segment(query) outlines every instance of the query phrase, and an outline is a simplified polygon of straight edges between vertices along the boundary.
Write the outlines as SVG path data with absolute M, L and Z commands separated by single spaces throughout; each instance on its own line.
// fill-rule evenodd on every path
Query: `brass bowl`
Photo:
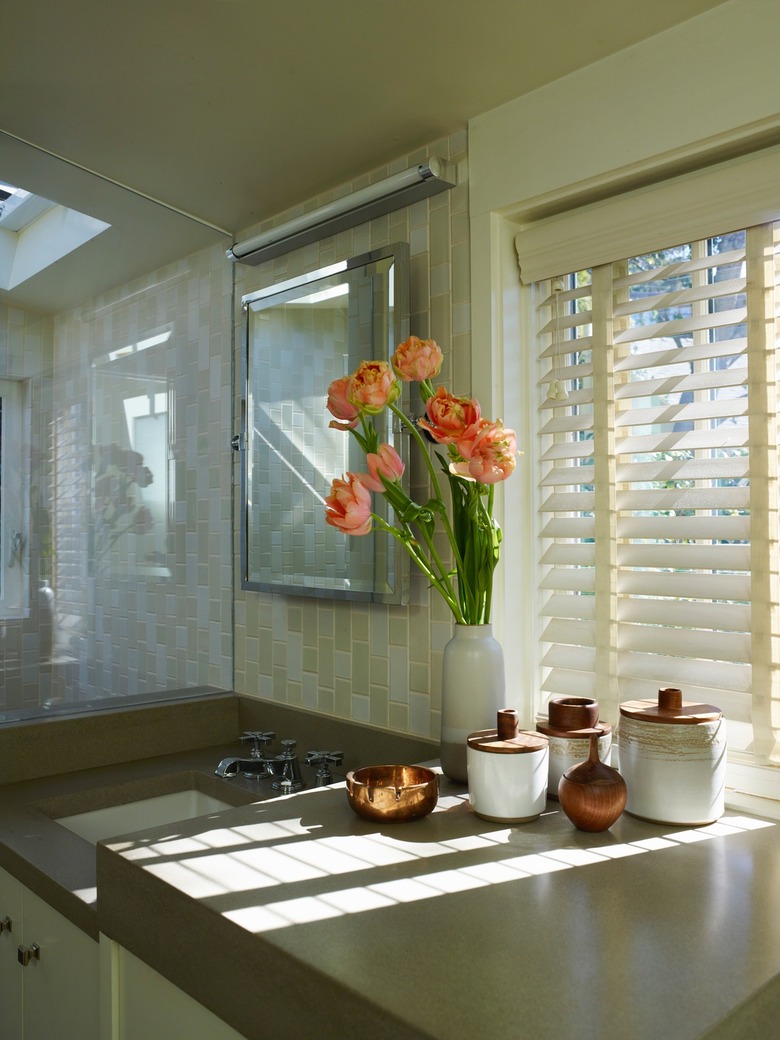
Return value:
M 407 822 L 421 818 L 429 814 L 438 802 L 438 776 L 434 771 L 424 767 L 405 765 L 378 765 L 364 767 L 347 773 L 346 782 L 347 795 L 350 806 L 357 815 L 367 820 L 383 822 Z

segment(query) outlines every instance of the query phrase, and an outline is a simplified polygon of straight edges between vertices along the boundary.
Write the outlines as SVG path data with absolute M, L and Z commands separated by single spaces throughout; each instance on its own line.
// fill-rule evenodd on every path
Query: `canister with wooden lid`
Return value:
M 542 734 L 520 731 L 517 713 L 514 709 L 502 709 L 497 714 L 497 725 L 495 730 L 478 731 L 468 736 L 466 749 L 469 796 L 473 810 L 480 817 L 495 822 L 516 823 L 529 822 L 537 818 L 546 806 L 548 775 L 548 741 Z
M 599 757 L 602 762 L 609 763 L 612 741 L 612 727 L 599 719 L 599 704 L 595 699 L 586 697 L 561 696 L 550 699 L 547 708 L 547 718 L 540 718 L 535 729 L 547 737 L 549 744 L 549 763 L 548 796 L 557 799 L 560 780 L 567 770 L 587 759 L 590 751 L 590 730 L 595 727 L 599 728 L 598 747 Z
M 724 813 L 724 801 L 727 739 L 725 722 L 721 711 L 713 705 L 684 701 L 681 689 L 670 687 L 659 689 L 657 701 L 637 700 L 621 703 L 618 730 L 619 767 L 627 786 L 626 812 L 654 822 L 691 825 L 702 825 L 716 821 Z

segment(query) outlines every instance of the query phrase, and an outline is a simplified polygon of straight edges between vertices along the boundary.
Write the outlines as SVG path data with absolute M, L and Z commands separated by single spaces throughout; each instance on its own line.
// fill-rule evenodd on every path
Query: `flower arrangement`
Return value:
M 513 473 L 517 455 L 515 431 L 482 417 L 478 401 L 453 395 L 443 387 L 434 388 L 431 381 L 439 373 L 443 359 L 441 349 L 435 341 L 411 336 L 397 347 L 390 361 L 364 361 L 353 374 L 333 381 L 328 390 L 327 408 L 333 417 L 329 425 L 355 437 L 365 455 L 368 473 L 347 473 L 334 480 L 326 504 L 326 522 L 352 536 L 368 535 L 376 526 L 397 539 L 446 602 L 457 624 L 474 625 L 489 624 L 494 570 L 498 562 L 502 533 L 493 516 L 494 487 Z M 405 464 L 391 444 L 380 443 L 372 418 L 388 408 L 405 427 L 421 450 L 433 495 L 423 505 L 412 501 L 400 483 Z M 403 382 L 417 382 L 425 409 L 425 417 L 413 420 L 397 406 Z M 391 524 L 371 510 L 373 493 L 385 495 L 396 521 Z M 434 538 L 440 529 L 449 543 L 454 566 L 442 560 Z M 435 461 L 449 484 L 451 516 L 447 509 Z M 429 450 L 424 436 L 446 448 L 446 454 Z

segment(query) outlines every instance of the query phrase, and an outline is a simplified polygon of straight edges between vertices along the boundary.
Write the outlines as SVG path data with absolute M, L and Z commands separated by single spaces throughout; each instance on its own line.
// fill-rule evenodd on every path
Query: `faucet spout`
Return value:
M 253 758 L 246 759 L 235 757 L 226 757 L 221 760 L 215 770 L 215 775 L 229 779 L 233 778 L 240 774 L 258 778 L 270 775 L 267 765 L 264 760 Z

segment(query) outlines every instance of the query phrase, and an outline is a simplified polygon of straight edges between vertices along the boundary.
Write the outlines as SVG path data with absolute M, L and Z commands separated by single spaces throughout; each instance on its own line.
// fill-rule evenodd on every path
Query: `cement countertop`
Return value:
M 300 736 L 302 746 L 345 745 L 345 769 L 381 758 L 389 736 L 260 703 L 241 706 L 231 697 L 65 724 L 12 728 L 4 734 L 5 777 L 48 764 L 53 775 L 0 784 L 0 864 L 95 939 L 101 931 L 122 944 L 248 1037 L 309 1035 L 337 1040 L 432 1038 L 451 1040 L 481 1035 L 492 1040 L 588 1040 L 607 1036 L 637 1040 L 769 1040 L 780 1016 L 780 845 L 777 823 L 732 811 L 713 827 L 694 829 L 649 824 L 625 815 L 604 835 L 576 832 L 553 801 L 538 822 L 510 827 L 486 823 L 472 813 L 465 790 L 443 779 L 438 809 L 425 820 L 377 829 L 352 814 L 341 786 L 226 810 L 216 817 L 146 832 L 143 838 L 94 848 L 45 815 L 58 800 L 70 812 L 93 808 L 107 788 L 129 786 L 138 797 L 159 792 L 162 776 L 177 786 L 188 775 L 213 781 L 213 768 L 222 755 L 235 751 L 235 732 L 268 726 Z M 221 782 L 237 801 L 256 798 L 263 782 Z M 393 745 L 387 761 L 413 761 L 419 746 Z M 138 750 L 159 745 L 149 758 L 138 758 Z M 189 747 L 161 754 L 177 742 Z M 126 761 L 106 764 L 119 751 Z
M 576 831 L 553 801 L 537 822 L 507 828 L 475 817 L 464 789 L 443 780 L 439 807 L 425 820 L 379 828 L 355 817 L 340 786 L 225 811 L 213 820 L 182 823 L 173 837 L 152 830 L 139 840 L 98 847 L 99 927 L 252 1040 L 283 1029 L 286 1036 L 316 1036 L 325 1040 L 488 1037 L 492 1040 L 586 1040 L 610 1036 L 634 1040 L 768 1037 L 761 1015 L 777 1015 L 780 985 L 780 842 L 776 823 L 733 812 L 705 829 L 655 825 L 625 815 L 603 835 Z

